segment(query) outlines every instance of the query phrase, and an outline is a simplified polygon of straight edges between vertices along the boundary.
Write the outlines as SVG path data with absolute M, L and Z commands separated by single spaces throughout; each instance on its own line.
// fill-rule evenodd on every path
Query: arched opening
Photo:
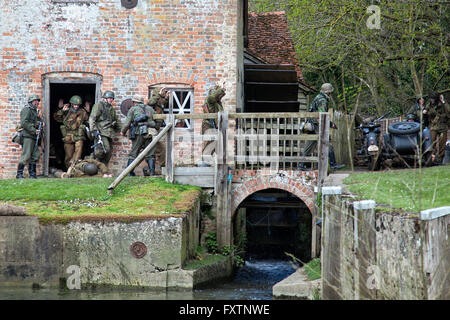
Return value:
M 301 261 L 306 262 L 311 259 L 312 214 L 304 202 L 294 194 L 280 189 L 265 189 L 254 193 L 248 196 L 241 203 L 237 209 L 234 216 L 234 242 L 243 252 L 244 260 L 265 259 L 278 259 L 282 260 L 291 259 L 286 253 L 293 255 Z

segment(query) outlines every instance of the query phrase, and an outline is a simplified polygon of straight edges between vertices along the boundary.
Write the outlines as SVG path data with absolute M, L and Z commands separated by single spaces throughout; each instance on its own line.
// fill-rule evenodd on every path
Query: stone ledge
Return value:
M 299 299 L 314 300 L 314 296 L 316 291 L 320 292 L 321 284 L 321 279 L 312 280 L 308 280 L 306 273 L 303 270 L 303 268 L 299 268 L 297 271 L 285 279 L 279 282 L 273 286 L 273 297 L 281 299 Z
M 445 216 L 449 214 L 450 214 L 450 206 L 444 206 L 446 207 L 442 207 L 425 210 L 421 211 L 420 214 L 421 220 L 430 220 Z

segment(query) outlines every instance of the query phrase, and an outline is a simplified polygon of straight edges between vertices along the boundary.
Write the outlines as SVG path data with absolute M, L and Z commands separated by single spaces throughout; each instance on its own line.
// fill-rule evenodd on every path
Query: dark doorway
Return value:
M 60 128 L 62 124 L 54 120 L 53 115 L 59 110 L 58 106 L 61 98 L 63 103 L 69 103 L 70 98 L 75 95 L 81 96 L 83 102 L 82 107 L 85 107 L 85 102 L 87 101 L 91 102 L 91 107 L 95 103 L 96 91 L 96 83 L 50 83 L 49 104 L 49 126 L 48 130 L 49 134 L 49 161 L 48 168 L 53 169 L 67 170 L 64 164 L 64 145 Z M 92 142 L 87 138 L 84 145 L 82 157 L 91 154 L 91 146 Z
M 255 193 L 246 198 L 239 208 L 238 215 L 239 226 L 236 231 L 241 233 L 245 232 L 245 259 L 291 259 L 286 253 L 293 255 L 302 261 L 309 261 L 311 258 L 311 230 L 312 216 L 306 205 L 297 197 L 291 193 L 277 189 L 267 189 Z M 239 235 L 235 234 L 233 238 L 240 239 Z

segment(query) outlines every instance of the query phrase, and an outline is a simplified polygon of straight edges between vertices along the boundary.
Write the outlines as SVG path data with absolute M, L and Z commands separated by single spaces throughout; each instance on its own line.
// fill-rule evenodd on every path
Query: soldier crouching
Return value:
M 153 119 L 154 109 L 148 105 L 144 105 L 144 98 L 140 96 L 133 96 L 132 100 L 133 105 L 128 112 L 126 121 L 121 131 L 123 136 L 126 136 L 126 132 L 129 131 L 129 137 L 132 141 L 132 147 L 129 154 L 127 166 L 128 166 L 137 158 L 138 154 L 150 144 L 154 136 L 156 136 L 157 132 L 155 128 L 156 123 Z M 144 156 L 148 165 L 149 175 L 155 175 L 155 163 L 154 148 Z M 134 170 L 130 172 L 130 176 L 135 176 Z

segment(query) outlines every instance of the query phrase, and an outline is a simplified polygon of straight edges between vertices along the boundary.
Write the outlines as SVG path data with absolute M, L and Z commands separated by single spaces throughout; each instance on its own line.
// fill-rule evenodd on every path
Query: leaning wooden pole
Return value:
M 122 171 L 122 172 L 113 182 L 108 188 L 108 193 L 112 193 L 114 189 L 131 171 L 135 169 L 135 167 L 139 165 L 144 158 L 156 145 L 159 141 L 172 127 L 172 123 L 167 123 L 165 127 L 163 129 L 156 137 L 138 156 L 129 166 Z

